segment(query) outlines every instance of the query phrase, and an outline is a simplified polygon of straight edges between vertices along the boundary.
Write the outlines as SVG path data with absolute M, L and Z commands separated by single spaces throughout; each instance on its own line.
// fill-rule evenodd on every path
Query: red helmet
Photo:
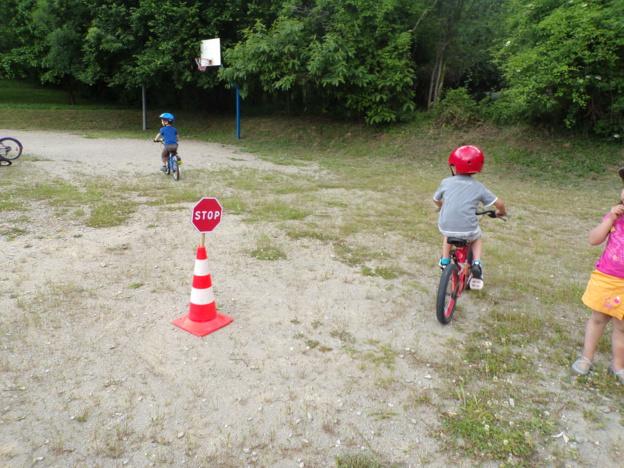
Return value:
M 484 164 L 484 156 L 481 150 L 474 146 L 462 146 L 455 149 L 449 156 L 449 165 L 455 167 L 455 174 L 472 174 L 479 173 L 482 171 Z

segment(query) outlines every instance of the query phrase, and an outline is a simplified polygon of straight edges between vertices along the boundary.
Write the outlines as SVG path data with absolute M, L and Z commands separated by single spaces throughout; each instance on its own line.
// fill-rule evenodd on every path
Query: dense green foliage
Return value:
M 594 131 L 599 134 L 621 133 L 623 124 L 624 92 L 624 2 L 620 0 L 559 1 L 549 0 L 514 0 L 510 7 L 510 37 L 498 55 L 505 76 L 507 88 L 503 103 L 506 108 L 505 115 L 512 118 L 525 117 L 531 121 L 564 122 L 567 127 L 580 127 Z
M 226 60 L 234 66 L 224 69 L 222 75 L 227 79 L 244 84 L 243 91 L 249 93 L 253 85 L 259 85 L 264 92 L 284 92 L 305 105 L 313 105 L 334 113 L 343 107 L 348 115 L 363 115 L 369 123 L 395 121 L 400 116 L 414 109 L 414 71 L 410 59 L 411 35 L 407 32 L 414 2 L 402 0 L 381 0 L 376 2 L 321 0 L 306 5 L 292 1 L 286 3 L 278 19 L 269 26 L 260 21 L 245 31 L 243 41 L 226 53 Z
M 433 111 L 448 97 L 457 108 L 459 96 L 446 90 L 464 89 L 468 96 L 495 91 L 500 100 L 477 105 L 466 100 L 465 116 L 497 119 L 504 122 L 521 121 L 571 128 L 601 135 L 623 134 L 624 40 L 624 0 L 279 0 L 188 0 L 182 3 L 169 0 L 0 0 L 6 19 L 0 39 L 0 77 L 27 79 L 62 85 L 73 104 L 75 92 L 125 103 L 139 100 L 138 88 L 147 87 L 154 101 L 178 108 L 217 108 L 232 104 L 224 88 L 237 85 L 246 99 L 255 104 L 266 104 L 292 113 L 327 114 L 337 118 L 360 119 L 372 125 L 411 119 L 418 107 Z M 193 60 L 199 53 L 200 40 L 221 37 L 224 64 L 219 71 L 198 72 Z

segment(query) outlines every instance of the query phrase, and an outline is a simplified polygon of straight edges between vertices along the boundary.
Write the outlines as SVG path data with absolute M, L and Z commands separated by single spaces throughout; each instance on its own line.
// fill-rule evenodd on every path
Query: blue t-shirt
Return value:
M 434 195 L 434 201 L 439 202 L 444 200 L 439 216 L 438 225 L 441 232 L 448 236 L 459 237 L 467 236 L 479 232 L 479 221 L 475 214 L 481 202 L 485 208 L 493 204 L 499 199 L 483 185 L 471 176 L 465 175 L 456 175 L 443 180 Z
M 159 134 L 163 135 L 164 143 L 166 146 L 171 145 L 178 144 L 177 139 L 178 132 L 175 127 L 171 126 L 166 126 L 160 129 Z

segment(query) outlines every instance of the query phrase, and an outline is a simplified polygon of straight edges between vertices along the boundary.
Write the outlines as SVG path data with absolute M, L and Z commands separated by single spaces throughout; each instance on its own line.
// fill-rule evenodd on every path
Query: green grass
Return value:
M 440 381 L 435 393 L 415 396 L 405 405 L 434 407 L 441 422 L 441 443 L 452 457 L 466 457 L 478 463 L 514 463 L 521 466 L 539 465 L 540 453 L 552 451 L 543 441 L 561 430 L 552 410 L 552 380 L 558 382 L 558 407 L 579 405 L 574 390 L 586 393 L 596 400 L 622 394 L 622 388 L 605 372 L 571 381 L 567 368 L 580 349 L 587 312 L 579 300 L 600 249 L 587 246 L 587 234 L 617 198 L 621 183 L 614 170 L 620 166 L 624 152 L 622 146 L 565 135 L 544 134 L 534 129 L 479 127 L 458 131 L 436 128 L 425 120 L 376 130 L 356 124 L 308 118 L 243 117 L 243 140 L 234 140 L 234 118 L 174 110 L 184 137 L 237 145 L 277 164 L 313 167 L 304 177 L 276 171 L 263 173 L 250 169 L 185 172 L 184 184 L 169 184 L 160 177 L 146 178 L 139 183 L 86 180 L 74 185 L 56 179 L 34 184 L 36 166 L 12 165 L 12 178 L 1 178 L 0 235 L 9 240 L 27 234 L 27 216 L 35 203 L 42 204 L 55 216 L 64 217 L 97 229 L 121 225 L 145 204 L 176 211 L 204 196 L 206 175 L 211 175 L 211 190 L 231 194 L 221 201 L 225 212 L 240 216 L 246 222 L 269 226 L 279 234 L 260 237 L 248 255 L 266 261 L 287 260 L 288 241 L 307 246 L 317 243 L 332 246 L 334 259 L 364 276 L 375 276 L 399 290 L 435 294 L 435 263 L 442 245 L 431 197 L 441 179 L 449 175 L 447 160 L 450 151 L 459 144 L 476 143 L 486 152 L 486 167 L 478 178 L 506 202 L 511 213 L 508 223 L 487 219 L 483 221 L 487 289 L 461 298 L 452 326 L 460 327 L 461 341 L 448 340 L 447 348 L 457 354 L 430 362 Z M 74 108 L 65 105 L 59 93 L 37 89 L 32 95 L 15 83 L 0 81 L 1 128 L 70 131 L 90 136 L 144 138 L 140 109 L 123 109 L 84 103 Z M 390 343 L 359 339 L 343 325 L 332 329 L 314 326 L 314 337 L 299 336 L 313 352 L 348 353 L 364 367 L 372 365 L 376 372 L 387 372 L 391 387 L 399 353 Z M 394 466 L 371 456 L 345 454 L 336 459 L 336 467 Z M 610 351 L 607 337 L 603 337 L 599 349 L 606 363 Z M 585 407 L 586 416 L 592 424 L 601 415 Z M 624 415 L 622 404 L 616 397 L 613 404 Z M 374 417 L 393 418 L 394 414 L 379 412 Z M 141 288 L 143 283 L 131 283 L 129 289 Z M 68 289 L 78 300 L 83 293 Z M 437 327 L 433 320 L 422 327 Z M 28 310 L 36 320 L 36 309 Z M 18 96 L 29 95 L 23 103 Z

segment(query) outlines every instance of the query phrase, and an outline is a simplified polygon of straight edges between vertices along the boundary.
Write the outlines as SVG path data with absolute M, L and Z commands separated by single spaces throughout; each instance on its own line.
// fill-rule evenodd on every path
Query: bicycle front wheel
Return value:
M 457 299 L 460 292 L 460 280 L 458 266 L 452 263 L 445 267 L 441 277 L 437 295 L 436 312 L 438 321 L 443 324 L 447 324 L 451 321 L 454 311 Z
M 21 143 L 17 140 L 9 137 L 0 138 L 0 155 L 5 159 L 10 160 L 14 160 L 20 157 L 22 153 L 23 148 Z
M 179 180 L 180 176 L 180 171 L 178 163 L 176 159 L 174 158 L 172 162 L 172 172 L 174 180 Z

